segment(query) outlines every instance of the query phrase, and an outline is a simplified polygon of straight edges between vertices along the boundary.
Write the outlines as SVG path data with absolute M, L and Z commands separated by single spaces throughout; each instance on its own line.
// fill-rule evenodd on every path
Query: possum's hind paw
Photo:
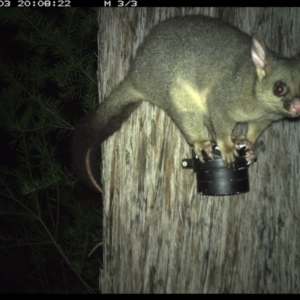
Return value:
M 197 156 L 201 162 L 205 162 L 204 161 L 207 155 L 210 159 L 213 159 L 212 149 L 215 144 L 212 142 L 208 140 L 207 141 L 199 142 L 195 142 L 194 145 L 194 150 Z

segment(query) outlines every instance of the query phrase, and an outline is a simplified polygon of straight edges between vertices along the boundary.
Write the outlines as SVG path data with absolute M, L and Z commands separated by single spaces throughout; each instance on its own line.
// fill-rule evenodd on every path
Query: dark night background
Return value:
M 71 289 L 78 284 L 78 278 L 69 270 L 63 266 L 60 259 L 56 260 L 56 254 L 50 257 L 48 253 L 57 253 L 55 247 L 50 248 L 49 252 L 45 252 L 45 261 L 42 265 L 48 287 L 40 290 L 35 286 L 44 285 L 35 282 L 38 281 L 37 271 L 28 262 L 33 260 L 31 248 L 26 246 L 18 247 L 13 246 L 9 247 L 7 241 L 0 239 L 0 293 L 52 293 L 50 292 L 82 293 L 80 289 Z M 74 224 L 78 221 L 71 212 L 74 208 L 80 211 L 76 206 L 87 199 L 99 210 L 99 196 L 88 190 L 82 183 L 75 181 L 73 189 L 62 189 L 61 193 L 64 193 L 62 199 L 66 200 L 59 209 L 60 224 Z M 1 57 L 13 61 L 16 65 L 20 62 L 31 59 L 31 50 L 27 48 L 21 43 L 14 40 L 14 37 L 21 28 L 17 25 L 9 25 L 5 24 L 0 26 L 0 45 Z M 19 167 L 18 153 L 15 146 L 12 142 L 10 133 L 6 130 L 5 125 L 0 124 L 0 137 L 1 141 L 0 154 L 0 166 L 6 167 L 10 170 Z M 62 168 L 67 170 L 75 178 L 71 160 L 70 145 L 71 134 L 58 138 L 53 134 L 49 136 L 49 144 L 56 149 L 56 158 L 60 163 Z M 5 203 L 10 200 L 0 195 L 0 231 L 5 238 L 7 233 L 12 231 L 10 222 L 14 222 L 17 228 L 20 220 L 20 226 L 26 226 L 26 222 L 20 217 L 15 217 L 12 219 L 6 216 L 2 219 L 1 214 L 5 215 L 7 206 L 1 207 Z M 82 106 L 82 99 L 75 99 L 65 104 L 61 113 L 66 114 L 74 127 L 80 116 L 85 113 Z M 58 21 L 63 20 L 63 9 L 53 8 L 35 9 L 46 17 L 51 15 L 55 15 Z M 59 98 L 59 88 L 50 83 L 44 86 L 44 93 L 55 98 Z M 95 266 L 93 281 L 89 280 L 87 275 L 80 274 L 87 284 L 93 287 L 93 293 L 97 290 L 96 284 L 97 280 L 96 275 L 99 271 L 99 266 Z M 94 260 L 87 261 L 87 253 L 80 253 L 73 241 L 74 246 L 70 251 L 76 252 L 83 256 L 88 266 L 93 266 Z M 46 274 L 50 269 L 57 274 L 57 282 L 55 282 L 55 289 L 51 289 L 53 276 Z M 89 47 L 87 51 L 97 53 L 97 46 L 95 41 Z M 49 56 L 47 61 L 54 64 L 58 62 L 59 58 L 55 59 L 53 56 Z M 7 87 L 7 83 L 0 78 L 0 89 Z M 89 252 L 97 242 L 95 238 L 87 248 Z M 35 289 L 30 288 L 31 278 Z M 61 246 L 67 254 L 68 252 L 67 247 Z M 81 8 L 88 13 L 92 13 L 86 8 Z M 21 280 L 25 276 L 28 275 L 27 281 Z M 68 207 L 70 202 L 75 207 Z M 60 287 L 60 281 L 64 283 Z M 5 114 L 5 110 L 0 113 Z M 44 208 L 47 209 L 47 203 Z M 96 20 L 95 12 L 94 16 Z

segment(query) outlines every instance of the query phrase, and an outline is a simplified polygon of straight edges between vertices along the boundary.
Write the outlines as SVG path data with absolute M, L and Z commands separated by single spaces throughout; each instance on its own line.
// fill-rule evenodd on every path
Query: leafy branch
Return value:
M 9 140 L 4 152 L 0 169 L 0 212 L 1 216 L 0 237 L 0 268 L 7 280 L 16 280 L 27 292 L 50 293 L 58 292 L 79 293 L 96 293 L 99 264 L 95 253 L 88 258 L 88 252 L 101 242 L 101 203 L 90 195 L 86 202 L 87 193 L 82 190 L 73 191 L 76 181 L 67 149 L 72 131 L 79 115 L 85 110 L 95 106 L 98 98 L 97 94 L 96 73 L 97 62 L 95 57 L 97 30 L 96 15 L 92 9 L 71 9 L 61 10 L 59 15 L 46 15 L 37 10 L 26 9 L 0 10 L 0 25 L 4 32 L 15 32 L 14 36 L 8 36 L 12 48 L 6 49 L 0 42 L 0 77 L 1 81 L 0 100 L 0 133 Z M 11 57 L 11 49 L 18 49 L 19 58 Z

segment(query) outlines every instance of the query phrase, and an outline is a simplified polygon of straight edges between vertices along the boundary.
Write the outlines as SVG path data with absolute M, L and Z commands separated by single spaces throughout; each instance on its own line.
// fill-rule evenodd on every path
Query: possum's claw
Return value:
M 236 150 L 234 148 L 232 149 L 227 149 L 226 147 L 226 151 L 223 147 L 223 152 L 221 148 L 220 150 L 221 154 L 221 157 L 225 165 L 227 165 L 228 168 L 234 168 L 235 164 L 235 157 L 239 155 L 236 154 L 238 154 Z
M 228 168 L 234 168 L 235 166 L 236 157 L 239 157 L 239 153 L 238 152 L 239 148 L 236 145 L 232 140 L 233 139 L 229 138 L 228 139 L 216 141 L 221 153 L 221 157 L 225 165 L 227 165 Z
M 255 147 L 252 143 L 245 139 L 239 139 L 235 140 L 235 151 L 240 150 L 244 147 L 245 147 L 245 158 L 248 163 L 248 165 L 255 161 L 256 160 Z
M 205 154 L 209 157 L 209 158 L 213 160 L 213 156 L 212 149 L 215 144 L 212 142 L 208 140 L 207 141 L 199 142 L 195 142 L 194 145 L 194 150 L 197 156 L 201 162 L 204 162 L 205 160 Z M 205 152 L 205 153 L 206 154 L 202 153 Z

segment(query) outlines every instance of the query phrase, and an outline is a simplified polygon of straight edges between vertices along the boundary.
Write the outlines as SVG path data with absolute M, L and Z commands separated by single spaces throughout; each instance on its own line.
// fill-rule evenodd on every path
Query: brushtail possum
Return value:
M 220 150 L 223 161 L 231 167 L 234 163 L 240 143 L 246 144 L 246 159 L 250 164 L 255 158 L 255 142 L 264 129 L 274 121 L 287 117 L 293 118 L 300 116 L 300 55 L 290 58 L 284 58 L 272 52 L 257 35 L 251 37 L 234 27 L 217 19 L 203 16 L 185 16 L 172 18 L 155 26 L 138 50 L 126 77 L 97 109 L 83 117 L 75 131 L 72 143 L 74 165 L 79 176 L 91 187 L 101 191 L 96 179 L 97 169 L 93 161 L 100 143 L 121 127 L 122 122 L 144 101 L 148 101 L 164 109 L 183 134 L 190 145 L 194 147 L 197 156 L 203 161 L 205 154 L 212 158 L 212 145 L 217 144 Z M 246 136 L 231 136 L 236 123 L 248 123 L 248 130 Z M 206 138 L 204 127 L 205 125 L 212 137 L 212 141 Z

